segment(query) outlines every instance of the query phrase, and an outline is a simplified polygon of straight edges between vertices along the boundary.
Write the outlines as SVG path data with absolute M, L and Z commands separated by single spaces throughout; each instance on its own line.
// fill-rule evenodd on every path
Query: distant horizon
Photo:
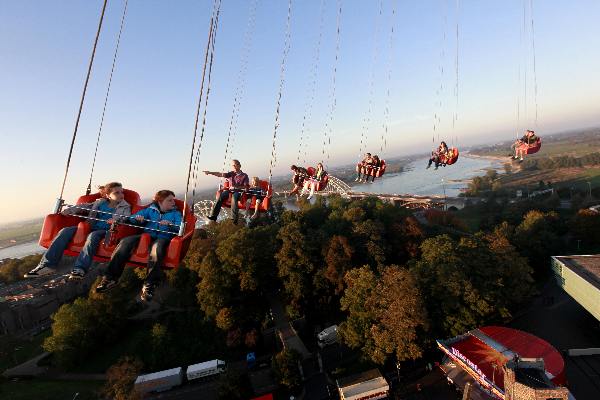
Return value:
M 215 46 L 211 83 L 199 169 L 221 170 L 230 158 L 240 159 L 244 169 L 255 176 L 268 177 L 271 165 L 276 107 L 280 104 L 273 175 L 283 175 L 299 155 L 310 164 L 326 159 L 333 166 L 351 164 L 365 151 L 403 156 L 428 152 L 439 139 L 463 147 L 508 140 L 529 127 L 541 135 L 599 124 L 596 104 L 600 104 L 600 53 L 591 51 L 600 36 L 600 2 L 591 0 L 524 3 L 432 0 L 427 2 L 383 2 L 343 1 L 338 30 L 338 3 L 309 1 L 292 2 L 289 49 L 282 71 L 288 12 L 288 2 L 252 2 L 233 0 L 222 3 Z M 104 106 L 124 3 L 109 1 L 104 18 L 63 197 L 70 199 L 79 195 L 89 181 L 101 117 L 105 111 L 92 185 L 116 180 L 145 194 L 168 186 L 180 192 L 185 186 L 212 3 L 182 0 L 174 4 L 163 2 L 129 2 L 105 110 Z M 7 202 L 0 203 L 0 221 L 18 221 L 49 211 L 60 191 L 66 161 L 102 6 L 103 0 L 50 3 L 24 0 L 3 3 L 0 15 L 0 53 L 10 55 L 0 59 L 0 141 L 4 151 L 0 163 L 0 182 L 13 192 L 37 194 L 22 197 L 17 208 Z M 196 183 L 200 190 L 216 186 L 215 178 L 199 175 Z
M 544 136 L 549 137 L 583 133 L 588 130 L 600 129 L 600 124 L 598 125 L 591 125 L 579 128 L 575 128 L 546 133 Z M 36 222 L 42 220 L 50 211 L 51 207 L 48 207 L 48 213 L 43 213 L 38 217 L 33 216 L 24 218 L 0 222 L 0 228 L 4 228 L 11 225 L 16 225 L 21 223 Z M 407 159 L 411 159 L 419 157 L 427 157 L 428 153 L 417 152 L 413 152 L 408 154 L 399 154 L 388 157 L 386 158 L 392 160 L 405 158 Z M 466 147 L 462 148 L 462 152 L 469 151 L 475 148 L 484 146 L 487 142 L 482 142 L 480 143 L 474 143 Z M 354 165 L 352 163 L 343 163 L 341 164 L 331 164 L 329 169 L 334 170 Z M 509 142 L 513 139 L 511 138 L 505 138 L 493 143 L 488 143 L 488 145 L 492 146 Z M 273 175 L 273 181 L 282 180 L 286 178 L 286 174 Z M 202 192 L 206 192 L 210 190 L 210 185 L 205 185 L 202 187 L 197 187 L 196 189 Z M 183 199 L 184 189 L 180 188 L 178 189 L 172 189 L 178 194 L 182 194 L 181 198 Z M 140 194 L 142 200 L 151 198 L 152 192 L 146 195 Z M 175 187 L 175 185 L 166 185 L 166 187 Z

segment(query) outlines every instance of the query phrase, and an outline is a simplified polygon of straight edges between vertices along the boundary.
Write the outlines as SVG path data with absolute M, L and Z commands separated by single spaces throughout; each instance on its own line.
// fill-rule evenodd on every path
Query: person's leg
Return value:
M 56 267 L 62 258 L 64 251 L 75 234 L 77 230 L 77 226 L 72 226 L 61 229 L 53 240 L 48 249 L 43 255 L 40 261 L 36 267 L 24 274 L 24 278 L 36 278 L 51 273 Z
M 232 217 L 234 223 L 237 223 L 239 216 L 238 202 L 241 195 L 241 193 L 239 192 L 233 192 L 232 197 L 231 205 Z
M 207 218 L 214 220 L 216 220 L 220 212 L 221 208 L 223 202 L 229 198 L 230 192 L 226 190 L 224 190 L 221 194 L 219 198 L 215 203 L 215 204 L 211 212 L 211 215 Z
M 121 240 L 114 251 L 110 260 L 106 271 L 106 275 L 113 280 L 118 280 L 123 272 L 125 265 L 137 247 L 141 238 L 141 234 L 126 237 Z
M 80 269 L 87 273 L 93 261 L 93 257 L 96 253 L 99 245 L 104 238 L 106 234 L 107 230 L 96 230 L 98 231 L 93 231 L 87 236 L 85 244 L 74 263 L 74 269 Z
M 62 258 L 64 251 L 75 234 L 77 230 L 77 226 L 69 226 L 61 229 L 57 235 L 53 240 L 47 251 L 45 252 L 40 261 L 40 265 L 43 265 L 47 267 L 55 267 L 59 263 Z
M 255 204 L 255 208 L 254 213 L 251 218 L 253 219 L 257 217 L 258 215 L 259 210 L 262 200 L 263 199 L 256 198 Z
M 161 282 L 163 274 L 161 268 L 170 240 L 171 239 L 164 239 L 161 238 L 154 240 L 150 247 L 149 254 L 149 260 L 147 265 L 148 273 L 143 286 L 141 296 L 142 300 L 147 301 L 151 300 L 154 294 L 154 289 Z

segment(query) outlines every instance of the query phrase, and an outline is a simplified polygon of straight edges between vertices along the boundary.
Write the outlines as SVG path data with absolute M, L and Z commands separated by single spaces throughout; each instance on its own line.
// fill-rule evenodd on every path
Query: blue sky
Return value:
M 521 105 L 525 104 L 518 78 L 519 64 L 524 75 L 526 53 L 520 39 L 523 10 L 523 0 L 462 0 L 457 14 L 455 0 L 385 1 L 379 18 L 379 1 L 343 0 L 342 5 L 341 34 L 330 164 L 334 166 L 356 160 L 364 118 L 368 118 L 370 75 L 374 71 L 372 106 L 366 148 L 379 152 L 388 86 L 390 118 L 385 156 L 427 152 L 431 145 L 434 112 L 441 116 L 439 131 L 442 138 L 454 138 L 460 146 L 515 137 L 517 96 L 521 93 Z M 5 197 L 0 204 L 0 222 L 40 216 L 50 211 L 59 190 L 102 0 L 49 2 L 0 0 L 0 142 L 0 178 L 5 193 L 18 193 L 18 205 Z M 158 189 L 169 188 L 184 189 L 205 44 L 212 1 L 186 1 L 130 0 L 98 155 L 94 184 L 117 180 L 147 196 Z M 534 2 L 536 58 L 539 118 L 536 130 L 541 133 L 598 124 L 600 56 L 598 50 L 600 2 L 593 0 L 550 0 Z M 287 6 L 287 0 L 258 0 L 256 26 L 251 46 L 233 156 L 240 159 L 247 173 L 265 178 L 268 173 Z M 251 1 L 223 0 L 200 169 L 221 170 Z M 277 154 L 276 174 L 284 173 L 296 159 L 300 130 L 312 83 L 311 73 L 319 30 L 321 0 L 293 0 L 291 46 L 285 76 Z M 123 2 L 109 0 L 66 188 L 66 199 L 71 201 L 86 188 Z M 309 163 L 321 161 L 323 131 L 329 108 L 334 57 L 337 0 L 324 1 L 324 23 L 312 115 L 307 124 Z M 450 123 L 455 110 L 454 85 L 455 25 L 458 17 L 460 32 L 458 122 L 453 130 Z M 532 63 L 527 64 L 528 83 L 527 118 L 521 108 L 521 127 L 534 126 Z M 200 187 L 217 186 L 218 178 L 201 176 Z M 395 29 L 392 53 L 389 46 L 391 24 Z M 445 90 L 435 95 L 441 82 Z M 390 64 L 392 73 L 390 82 L 387 77 Z

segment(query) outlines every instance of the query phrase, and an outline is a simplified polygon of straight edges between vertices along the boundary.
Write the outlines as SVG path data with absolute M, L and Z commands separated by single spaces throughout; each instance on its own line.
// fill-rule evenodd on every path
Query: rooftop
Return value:
M 554 258 L 577 274 L 600 290 L 600 255 L 576 255 L 572 256 L 555 256 Z

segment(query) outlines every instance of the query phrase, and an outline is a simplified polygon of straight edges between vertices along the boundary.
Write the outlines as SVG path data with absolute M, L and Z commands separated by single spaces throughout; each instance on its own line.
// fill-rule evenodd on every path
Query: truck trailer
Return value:
M 138 376 L 134 384 L 136 390 L 141 393 L 158 392 L 165 391 L 182 384 L 183 380 L 183 371 L 181 367 L 171 369 Z
M 214 360 L 208 361 L 188 366 L 187 371 L 187 380 L 190 381 L 197 379 L 213 377 L 220 374 L 226 370 L 226 363 L 221 360 L 216 359 Z

